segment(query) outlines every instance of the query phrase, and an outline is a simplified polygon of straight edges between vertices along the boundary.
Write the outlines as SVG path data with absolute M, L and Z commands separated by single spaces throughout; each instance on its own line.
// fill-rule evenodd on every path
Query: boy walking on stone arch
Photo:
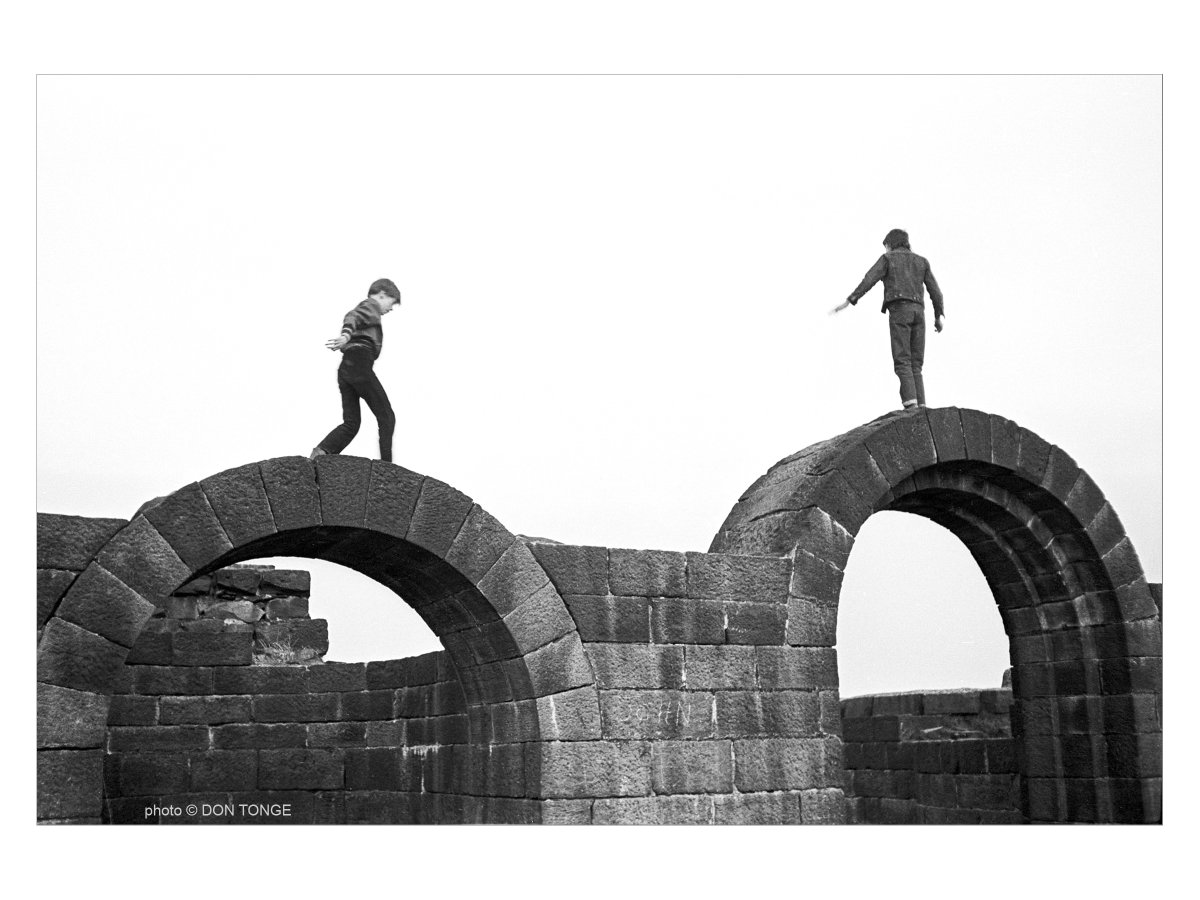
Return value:
M 900 394 L 904 410 L 926 406 L 922 372 L 925 338 L 924 291 L 927 286 L 935 314 L 935 330 L 940 333 L 944 327 L 943 295 L 933 275 L 928 260 L 912 252 L 907 231 L 893 228 L 884 238 L 885 252 L 870 269 L 862 281 L 846 300 L 830 312 L 835 314 L 854 304 L 880 280 L 884 282 L 884 297 L 881 311 L 888 313 L 892 356 L 896 374 L 900 382 Z
M 342 405 L 343 420 L 313 450 L 308 459 L 314 459 L 321 455 L 340 453 L 356 435 L 361 423 L 360 399 L 365 401 L 377 420 L 379 431 L 380 459 L 392 461 L 392 441 L 395 423 L 395 417 L 386 393 L 373 369 L 374 362 L 381 353 L 383 338 L 381 318 L 401 303 L 401 295 L 395 284 L 389 279 L 379 279 L 371 284 L 366 298 L 345 315 L 340 336 L 326 342 L 325 347 L 342 353 L 337 379 Z

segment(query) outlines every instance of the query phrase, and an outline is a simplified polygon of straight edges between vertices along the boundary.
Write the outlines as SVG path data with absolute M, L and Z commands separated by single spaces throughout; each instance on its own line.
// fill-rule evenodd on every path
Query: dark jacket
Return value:
M 924 305 L 924 288 L 928 287 L 935 314 L 939 316 L 944 314 L 942 293 L 932 273 L 929 262 L 923 257 L 906 248 L 886 251 L 867 273 L 863 280 L 847 299 L 853 305 L 881 279 L 884 284 L 884 297 L 881 310 L 885 311 L 892 301 L 907 300 Z
M 365 347 L 371 350 L 374 359 L 378 359 L 382 349 L 383 336 L 381 320 L 382 310 L 377 302 L 369 298 L 362 301 L 344 317 L 342 333 L 348 335 L 349 341 L 342 351 L 357 347 Z

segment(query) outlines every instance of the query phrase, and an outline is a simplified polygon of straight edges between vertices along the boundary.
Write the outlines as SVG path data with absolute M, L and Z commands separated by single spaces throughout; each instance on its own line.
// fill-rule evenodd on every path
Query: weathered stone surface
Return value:
M 550 579 L 524 543 L 518 541 L 510 545 L 478 583 L 478 587 L 498 615 L 504 616 L 510 613 L 535 593 L 550 585 Z
M 52 615 L 58 603 L 77 576 L 76 572 L 62 570 L 44 569 L 39 568 L 37 572 L 37 629 L 42 628 Z
M 147 620 L 156 608 L 97 563 L 90 566 L 77 578 L 60 603 L 56 615 L 124 647 L 132 647 Z
M 560 597 L 551 584 L 547 583 L 504 617 L 504 623 L 518 651 L 523 654 L 530 652 L 575 632 L 575 623 Z
M 837 608 L 818 604 L 799 598 L 789 599 L 786 638 L 788 644 L 794 646 L 819 647 L 831 647 L 836 644 Z
M 698 646 L 684 647 L 685 659 L 686 683 L 689 690 L 748 689 L 755 687 L 755 648 L 744 646 Z
M 258 767 L 258 753 L 253 750 L 218 750 L 188 755 L 187 759 L 190 790 L 197 792 L 220 791 L 252 791 L 257 787 Z
M 103 765 L 103 751 L 97 750 L 40 750 L 37 754 L 37 815 L 39 820 L 79 817 L 98 817 L 101 812 Z
M 647 597 L 600 596 L 592 595 L 568 595 L 562 597 L 583 642 L 649 643 L 650 639 L 650 612 L 651 600 Z
M 250 698 L 246 696 L 162 696 L 158 704 L 158 723 L 164 725 L 187 724 L 214 725 L 251 721 L 251 709 Z
M 822 788 L 826 786 L 826 741 L 817 739 L 763 739 L 734 741 L 735 781 L 738 790 L 745 792 Z
M 231 549 L 232 545 L 198 482 L 174 492 L 157 505 L 147 509 L 144 514 L 147 519 L 193 572 L 206 566 Z M 111 570 L 119 576 L 119 572 Z
M 635 597 L 682 597 L 687 595 L 688 580 L 687 573 L 687 554 L 665 551 L 612 549 L 608 553 L 609 572 L 608 576 L 609 590 L 613 595 Z
M 651 790 L 650 757 L 649 744 L 644 742 L 616 742 L 587 741 L 583 742 L 555 742 L 531 745 L 526 755 L 526 784 L 531 796 L 546 798 L 569 798 L 649 795 Z
M 577 633 L 572 632 L 563 638 L 529 653 L 524 659 L 524 667 L 527 671 L 533 696 L 555 694 L 594 683 L 594 677 Z
M 256 539 L 275 534 L 276 528 L 260 470 L 258 464 L 249 464 L 223 472 L 200 481 L 200 485 L 231 543 L 235 546 L 240 546 Z
M 179 632 L 173 636 L 173 663 L 178 666 L 248 666 L 252 660 L 253 634 L 244 632 L 201 633 L 193 632 Z
M 714 805 L 715 825 L 779 825 L 800 824 L 802 820 L 801 807 L 801 792 L 784 792 L 730 794 L 713 798 Z
M 776 691 L 772 692 L 727 691 L 716 694 L 716 737 L 777 737 L 814 736 L 820 734 L 820 709 L 817 694 L 809 691 Z
M 697 740 L 716 737 L 713 714 L 713 694 L 700 692 L 623 690 L 600 691 L 600 705 L 603 736 L 608 740 L 642 739 L 647 740 Z
M 602 734 L 601 713 L 596 691 L 589 686 L 547 696 L 536 698 L 537 716 L 541 725 L 540 736 L 543 740 L 566 741 L 599 740 Z
M 651 628 L 652 640 L 656 643 L 679 644 L 720 644 L 725 642 L 725 617 L 723 605 L 720 601 L 685 598 L 663 598 L 652 600 L 651 617 Z
M 37 652 L 37 678 L 40 683 L 56 685 L 84 692 L 105 695 L 110 693 L 124 662 L 127 653 L 126 649 L 98 635 L 56 617 L 51 619 L 43 629 Z
M 933 439 L 938 462 L 944 462 L 964 459 L 968 456 L 961 420 L 957 408 L 928 408 L 926 412 L 930 432 Z
M 788 610 L 786 605 L 773 602 L 724 602 L 723 607 L 726 627 L 725 638 L 729 644 L 756 645 L 778 645 L 783 643 L 786 635 Z
M 212 728 L 212 748 L 217 749 L 256 749 L 301 748 L 306 746 L 307 736 L 306 725 L 293 723 L 283 724 L 230 724 Z
M 640 645 L 614 645 L 590 645 L 586 652 L 594 668 L 598 685 L 602 688 L 660 688 L 669 689 L 685 687 L 683 647 L 663 647 Z
M 836 688 L 839 684 L 836 649 L 817 647 L 755 647 L 758 686 L 764 690 Z
M 337 748 L 322 748 L 318 749 L 284 749 L 259 751 L 258 787 L 268 790 L 311 790 L 334 789 L 343 787 L 344 751 Z
M 51 684 L 37 684 L 37 748 L 70 748 L 74 749 L 95 748 L 103 745 L 109 712 L 109 698 L 103 695 L 79 691 Z
M 756 557 L 715 554 L 687 553 L 687 596 L 703 599 L 786 602 L 791 571 L 790 563 L 786 559 L 770 557 Z
M 595 801 L 591 823 L 609 825 L 703 825 L 713 823 L 713 798 L 705 796 L 650 796 L 652 797 L 603 798 Z
M 422 484 L 406 537 L 408 541 L 413 543 L 444 559 L 474 505 L 472 500 L 453 488 L 435 479 L 426 478 Z
M 314 692 L 349 691 L 362 691 L 367 689 L 366 663 L 329 662 L 322 665 L 307 666 L 307 679 L 308 689 Z
M 446 561 L 466 577 L 468 581 L 476 584 L 482 579 L 501 556 L 516 540 L 515 536 L 489 513 L 476 504 L 471 509 L 446 555 Z
M 733 753 L 730 741 L 665 741 L 651 744 L 652 787 L 656 794 L 729 793 L 733 788 Z
M 114 695 L 110 700 L 109 714 L 107 722 L 109 726 L 146 725 L 152 725 L 157 723 L 158 710 L 158 698 L 124 695 Z M 39 712 L 39 726 L 41 718 Z
M 205 726 L 191 725 L 140 727 L 135 726 L 112 729 L 109 736 L 109 752 L 140 751 L 203 750 L 208 748 L 209 742 L 208 730 Z
M 365 523 L 367 499 L 372 469 L 371 459 L 335 454 L 324 454 L 314 461 L 315 476 L 320 498 L 322 524 L 329 526 L 364 527 Z
M 252 697 L 252 714 L 255 722 L 272 723 L 332 721 L 338 720 L 339 694 L 333 693 L 324 694 L 296 694 L 260 695 Z
M 166 599 L 175 589 L 188 580 L 193 570 L 183 561 L 167 541 L 144 517 L 138 516 L 108 542 L 97 556 L 97 561 L 108 571 L 146 599 L 159 606 L 165 606 Z
M 215 694 L 268 694 L 305 693 L 311 690 L 317 690 L 314 683 L 310 681 L 310 673 L 322 667 L 264 666 L 231 666 L 214 668 L 212 676 Z
M 321 506 L 315 471 L 312 463 L 303 457 L 283 457 L 260 462 L 259 467 L 277 531 L 284 531 L 321 526 Z
M 560 594 L 578 594 L 605 595 L 611 593 L 608 583 L 608 548 L 534 542 L 528 546 Z
M 37 513 L 37 568 L 42 569 L 53 569 L 79 572 L 83 570 L 103 546 L 128 523 L 124 520 Z

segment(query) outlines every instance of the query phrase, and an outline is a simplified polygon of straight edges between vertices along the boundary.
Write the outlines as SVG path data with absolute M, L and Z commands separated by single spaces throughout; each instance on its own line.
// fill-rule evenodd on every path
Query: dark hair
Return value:
M 376 293 L 382 291 L 396 300 L 400 300 L 400 291 L 390 279 L 379 279 L 372 283 L 368 291 L 368 297 Z
M 911 249 L 909 243 L 909 237 L 906 231 L 899 229 L 891 229 L 882 241 L 890 250 L 901 249 Z

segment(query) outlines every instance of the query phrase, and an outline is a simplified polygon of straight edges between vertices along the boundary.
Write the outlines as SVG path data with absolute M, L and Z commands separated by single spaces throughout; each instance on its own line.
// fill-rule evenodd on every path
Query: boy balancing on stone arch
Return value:
M 328 434 L 310 453 L 310 460 L 326 454 L 338 454 L 346 447 L 358 432 L 361 422 L 360 399 L 364 400 L 376 418 L 379 430 L 380 458 L 391 463 L 395 417 L 386 393 L 373 369 L 374 361 L 380 356 L 383 339 L 381 317 L 401 304 L 401 295 L 395 284 L 389 279 L 379 279 L 371 284 L 366 298 L 345 315 L 341 335 L 325 343 L 330 350 L 343 352 L 337 378 L 342 404 L 343 421 Z
M 922 372 L 925 340 L 924 289 L 928 287 L 935 314 L 935 330 L 940 333 L 944 327 L 943 295 L 933 275 L 928 260 L 912 252 L 907 231 L 893 228 L 884 239 L 885 252 L 871 268 L 859 285 L 846 300 L 830 312 L 835 314 L 854 304 L 880 280 L 884 282 L 884 298 L 881 311 L 888 313 L 891 348 L 895 371 L 900 381 L 900 392 L 903 408 L 907 410 L 926 406 Z

